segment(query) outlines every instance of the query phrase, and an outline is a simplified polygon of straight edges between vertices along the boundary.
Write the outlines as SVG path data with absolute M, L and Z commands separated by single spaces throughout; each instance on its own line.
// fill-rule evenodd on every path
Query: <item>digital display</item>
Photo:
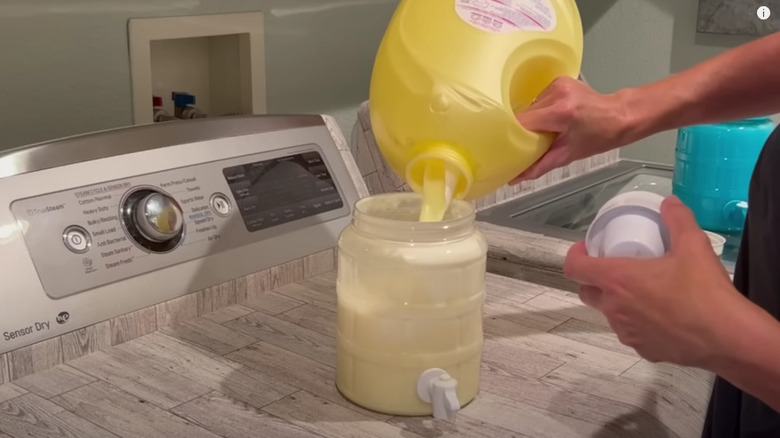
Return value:
M 248 231 L 252 232 L 257 231 L 343 207 L 343 201 L 321 155 L 314 151 L 264 161 L 235 166 L 223 169 L 223 173 L 231 190 Z

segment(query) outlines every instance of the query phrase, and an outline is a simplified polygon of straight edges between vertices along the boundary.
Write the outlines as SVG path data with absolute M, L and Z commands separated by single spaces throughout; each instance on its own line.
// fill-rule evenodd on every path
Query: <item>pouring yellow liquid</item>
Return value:
M 421 193 L 423 200 L 419 221 L 422 222 L 438 222 L 443 219 L 455 195 L 455 190 L 459 183 L 457 170 L 445 161 L 441 160 L 429 160 L 425 169 Z

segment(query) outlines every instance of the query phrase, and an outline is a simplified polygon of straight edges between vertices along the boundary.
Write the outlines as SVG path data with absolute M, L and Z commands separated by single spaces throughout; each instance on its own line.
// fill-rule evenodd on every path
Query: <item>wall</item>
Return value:
M 688 68 L 737 46 L 752 41 L 754 37 L 728 35 L 700 34 L 696 32 L 698 6 L 699 0 L 580 0 L 578 2 L 586 32 L 585 54 L 583 71 L 590 84 L 600 92 L 613 92 L 621 88 L 636 86 L 659 80 Z M 673 164 L 676 132 L 672 131 L 654 135 L 621 150 L 622 157 Z
M 268 111 L 278 113 L 335 113 L 344 132 L 349 132 L 356 117 L 357 105 L 368 97 L 370 74 L 376 49 L 399 0 L 9 0 L 0 0 L 0 150 L 59 137 L 132 124 L 131 92 L 127 36 L 127 20 L 132 17 L 170 16 L 255 11 L 265 11 Z

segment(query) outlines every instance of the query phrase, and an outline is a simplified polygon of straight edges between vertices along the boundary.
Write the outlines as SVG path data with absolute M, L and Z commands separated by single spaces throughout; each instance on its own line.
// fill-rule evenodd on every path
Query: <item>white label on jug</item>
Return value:
M 525 31 L 537 31 L 548 32 L 554 30 L 557 24 L 556 10 L 549 0 L 455 0 L 457 14 L 467 23 L 481 30 L 497 34 Z

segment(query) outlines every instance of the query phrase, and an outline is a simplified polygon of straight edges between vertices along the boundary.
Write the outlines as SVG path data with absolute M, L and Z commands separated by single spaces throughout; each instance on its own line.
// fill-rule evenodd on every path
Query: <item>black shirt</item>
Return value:
M 747 298 L 780 320 L 780 235 L 777 231 L 780 227 L 780 127 L 778 127 L 767 141 L 756 165 L 751 181 L 747 216 L 734 275 L 734 285 Z M 780 414 L 755 398 L 743 392 L 721 378 L 716 378 L 708 410 L 702 438 L 780 438 Z M 777 344 L 767 348 L 779 348 Z

